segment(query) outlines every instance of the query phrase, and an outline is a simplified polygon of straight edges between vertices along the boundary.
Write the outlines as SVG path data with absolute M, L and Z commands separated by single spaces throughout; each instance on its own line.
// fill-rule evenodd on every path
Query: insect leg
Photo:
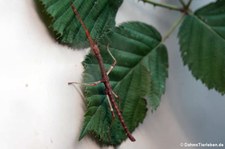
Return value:
M 107 75 L 109 75 L 109 74 L 113 69 L 115 66 L 117 62 L 115 58 L 112 54 L 109 49 L 109 45 L 107 45 L 107 50 L 110 55 L 114 61 L 113 64 L 112 64 L 107 72 Z
M 119 97 L 113 90 L 112 93 L 113 94 L 115 98 L 119 99 Z
M 72 82 L 68 82 L 68 85 L 77 84 L 79 84 L 85 86 L 95 86 L 103 82 L 101 81 L 103 80 L 99 80 L 99 81 L 88 83 L 84 83 Z
M 115 116 L 113 108 L 110 100 L 108 95 L 106 95 L 109 105 L 110 109 L 113 119 L 115 118 Z
M 118 104 L 120 108 L 121 106 L 121 101 L 119 96 L 113 91 L 112 92 L 112 93 L 114 96 L 118 101 Z M 122 111 L 121 110 L 121 112 L 122 112 Z

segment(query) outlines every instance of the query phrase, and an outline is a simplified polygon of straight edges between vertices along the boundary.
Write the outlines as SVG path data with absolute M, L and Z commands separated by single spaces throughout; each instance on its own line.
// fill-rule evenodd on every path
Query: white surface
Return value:
M 83 69 L 81 63 L 87 51 L 73 51 L 64 46 L 60 45 L 51 38 L 45 26 L 36 12 L 33 0 L 22 0 L 24 1 L 12 0 L 8 1 L 0 0 L 0 34 L 1 48 L 0 64 L 0 149 L 98 149 L 99 147 L 91 140 L 87 137 L 81 141 L 77 141 L 82 123 L 84 111 L 83 108 L 84 104 L 80 95 L 73 87 L 66 85 L 70 81 L 81 81 L 81 74 Z M 168 48 L 169 56 L 169 78 L 167 81 L 167 89 L 160 106 L 157 111 L 153 113 L 149 112 L 144 122 L 133 133 L 137 140 L 134 144 L 128 140 L 121 145 L 120 149 L 166 149 L 179 149 L 181 142 L 225 143 L 225 97 L 212 90 L 209 91 L 200 81 L 196 81 L 186 67 L 183 67 L 175 33 L 166 43 Z M 117 16 L 117 24 L 129 20 L 137 20 L 152 24 L 163 33 L 167 30 L 171 24 L 178 16 L 176 13 L 159 8 L 154 9 L 152 6 L 132 0 L 125 0 Z M 201 5 L 202 1 L 196 1 L 193 4 L 194 9 Z

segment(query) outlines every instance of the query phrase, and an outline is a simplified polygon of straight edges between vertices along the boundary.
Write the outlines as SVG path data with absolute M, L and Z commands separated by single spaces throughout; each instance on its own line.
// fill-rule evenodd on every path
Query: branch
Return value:
M 151 0 L 140 0 L 146 3 L 152 4 L 153 6 L 157 6 L 165 8 L 172 10 L 179 11 L 181 11 L 181 8 L 178 7 L 170 4 L 156 2 Z
M 192 2 L 192 0 L 189 0 L 188 4 L 186 6 L 188 9 L 189 7 Z
M 179 0 L 182 6 L 185 7 L 186 5 L 184 1 L 183 0 Z

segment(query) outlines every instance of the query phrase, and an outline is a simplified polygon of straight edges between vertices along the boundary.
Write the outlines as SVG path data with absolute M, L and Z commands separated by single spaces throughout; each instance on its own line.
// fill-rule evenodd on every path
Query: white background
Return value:
M 79 143 L 78 139 L 83 119 L 84 109 L 84 104 L 81 96 L 77 90 L 71 86 L 67 86 L 67 82 L 72 81 L 80 82 L 83 69 L 81 63 L 87 51 L 85 50 L 72 50 L 65 46 L 60 45 L 50 36 L 47 28 L 43 23 L 37 12 L 35 4 L 32 0 L 0 0 L 0 47 L 1 51 L 0 58 L 0 149 L 96 149 L 100 148 L 95 142 L 86 137 Z M 169 78 L 166 84 L 166 92 L 157 111 L 153 113 L 149 111 L 143 124 L 138 127 L 133 134 L 137 140 L 134 144 L 127 140 L 118 149 L 180 149 L 180 142 L 205 143 L 225 143 L 225 97 L 213 90 L 208 90 L 200 81 L 196 81 L 186 67 L 184 67 L 180 57 L 178 42 L 176 36 L 175 32 L 166 42 L 169 54 Z M 180 14 L 160 8 L 155 8 L 150 5 L 141 3 L 136 0 L 125 0 L 119 11 L 116 20 L 118 24 L 125 21 L 134 20 L 142 21 L 154 25 L 163 35 Z M 193 10 L 209 1 L 207 0 L 201 1 L 197 0 L 192 5 Z M 168 2 L 176 4 L 176 0 L 171 0 Z

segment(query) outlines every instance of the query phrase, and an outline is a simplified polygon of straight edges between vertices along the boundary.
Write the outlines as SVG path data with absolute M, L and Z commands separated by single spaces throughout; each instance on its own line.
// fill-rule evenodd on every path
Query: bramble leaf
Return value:
M 161 42 L 161 37 L 157 30 L 151 26 L 138 22 L 131 22 L 125 23 L 115 28 L 103 37 L 99 44 L 99 45 L 105 66 L 108 70 L 113 61 L 106 49 L 109 44 L 109 49 L 117 61 L 117 65 L 109 75 L 111 84 L 114 91 L 120 98 L 117 102 L 122 112 L 126 124 L 131 133 L 143 121 L 146 115 L 148 105 L 154 110 L 159 106 L 161 96 L 164 92 L 165 88 L 165 81 L 168 74 L 167 70 L 168 66 L 167 51 L 165 46 Z M 91 88 L 90 86 L 84 88 L 84 93 L 87 103 L 87 110 L 85 116 L 84 124 L 80 136 L 81 140 L 87 133 L 92 134 L 104 144 L 118 145 L 127 138 L 127 137 L 117 117 L 113 122 L 106 97 L 105 98 L 104 88 L 104 84 L 100 84 Z M 93 82 L 101 79 L 101 75 L 99 70 L 99 66 L 95 57 L 91 54 L 89 54 L 83 63 L 85 70 L 83 76 L 83 82 Z
M 73 12 L 70 5 L 72 1 L 74 5 L 75 5 L 79 12 L 83 20 L 90 32 L 92 37 L 96 40 L 100 38 L 108 29 L 115 26 L 115 17 L 118 9 L 122 3 L 122 0 L 38 0 L 43 4 L 46 11 L 53 19 L 52 23 L 50 27 L 55 33 L 60 42 L 71 46 L 77 48 L 81 48 L 88 47 L 89 45 L 84 31 Z
M 221 94 L 225 94 L 225 0 L 219 0 L 215 2 L 210 4 L 209 4 L 198 10 L 193 14 L 187 15 L 179 30 L 179 41 L 181 48 L 181 54 L 185 65 L 187 65 L 196 79 L 200 79 L 209 89 L 213 88 L 220 92 Z

